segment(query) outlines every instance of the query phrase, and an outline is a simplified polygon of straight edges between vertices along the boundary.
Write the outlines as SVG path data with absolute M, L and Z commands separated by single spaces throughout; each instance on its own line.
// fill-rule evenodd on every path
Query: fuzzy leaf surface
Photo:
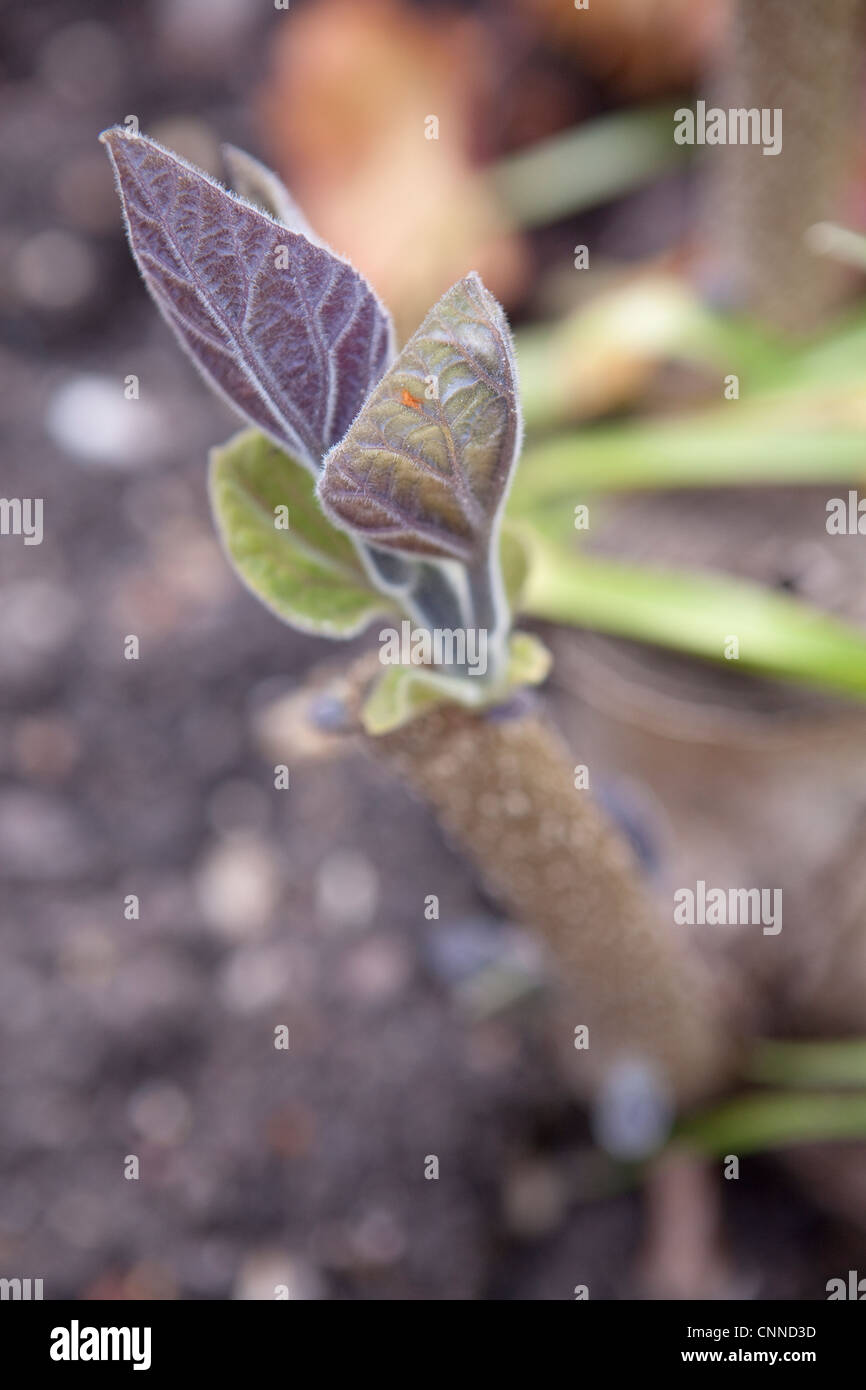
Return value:
M 504 702 L 521 687 L 539 685 L 547 678 L 552 662 L 551 653 L 537 637 L 527 632 L 515 632 L 510 635 L 505 681 L 493 688 L 463 680 L 455 680 L 431 667 L 389 666 L 372 686 L 361 712 L 362 722 L 368 735 L 378 736 L 403 726 L 436 705 L 449 701 L 479 710 Z
M 346 262 L 244 202 L 152 140 L 114 128 L 102 135 L 114 166 L 132 250 L 151 295 L 209 382 L 243 415 L 310 468 L 317 469 L 325 452 L 344 435 L 370 390 L 383 373 L 392 354 L 392 323 L 369 285 Z
M 321 244 L 303 213 L 277 174 L 245 151 L 230 144 L 223 144 L 222 149 L 223 158 L 232 188 L 243 198 L 259 207 L 267 214 L 293 231 L 300 233 L 313 243 Z
M 210 495 L 217 529 L 230 560 L 246 587 L 282 620 L 301 630 L 335 638 L 349 638 L 362 630 L 373 617 L 392 611 L 392 604 L 372 587 L 351 540 L 323 516 L 309 472 L 257 432 L 248 429 L 210 453 Z M 288 529 L 278 529 L 275 522 L 278 507 L 288 508 Z
M 382 378 L 344 438 L 328 454 L 318 490 L 324 506 L 334 520 L 380 547 L 475 565 L 485 556 L 519 447 L 521 430 L 511 338 L 505 315 L 474 272 L 455 284 L 437 303 Z

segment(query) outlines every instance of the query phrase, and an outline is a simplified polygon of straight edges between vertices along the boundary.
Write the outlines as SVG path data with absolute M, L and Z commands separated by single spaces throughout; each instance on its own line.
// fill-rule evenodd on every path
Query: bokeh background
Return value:
M 594 1298 L 691 1297 L 823 1298 L 826 1280 L 866 1266 L 866 1167 L 855 1144 L 754 1156 L 737 1183 L 662 1173 L 650 1194 L 598 1150 L 553 1061 L 545 1034 L 545 961 L 524 924 L 505 923 L 426 812 L 372 763 L 349 758 L 293 771 L 290 791 L 274 790 L 275 707 L 326 654 L 320 643 L 283 628 L 242 590 L 220 553 L 207 512 L 205 457 L 237 422 L 207 391 L 147 299 L 129 256 L 99 131 L 134 114 L 145 132 L 219 177 L 221 141 L 243 146 L 280 172 L 320 233 L 370 277 L 406 335 L 449 283 L 477 268 L 517 325 L 533 427 L 559 429 L 676 415 L 719 401 L 721 372 L 740 367 L 677 337 L 684 294 L 716 313 L 751 313 L 750 348 L 819 336 L 861 301 L 859 272 L 803 251 L 799 226 L 826 216 L 866 226 L 859 42 L 807 43 L 828 102 L 784 127 L 804 179 L 785 223 L 754 212 L 773 244 L 754 283 L 760 243 L 725 211 L 755 202 L 672 141 L 672 108 L 725 86 L 733 7 L 720 0 L 607 0 L 579 13 L 564 0 L 428 4 L 401 0 L 292 0 L 287 11 L 261 0 L 46 0 L 3 13 L 0 142 L 3 496 L 44 497 L 45 543 L 0 539 L 0 1034 L 0 1276 L 44 1278 L 46 1298 L 271 1298 L 278 1283 L 300 1298 L 560 1299 L 584 1282 Z M 546 698 L 660 887 L 705 880 L 784 886 L 785 956 L 743 939 L 737 957 L 768 1031 L 830 1036 L 863 1031 L 864 722 L 858 705 L 583 630 L 544 630 L 558 661 Z M 600 504 L 588 545 L 600 554 L 735 572 L 864 622 L 863 562 L 856 538 L 827 547 L 823 488 L 629 491 Z M 863 379 L 848 359 L 838 407 L 861 429 Z M 811 135 L 833 118 L 836 159 L 808 165 Z M 763 168 L 777 213 L 784 175 Z M 574 270 L 575 245 L 590 247 L 590 272 Z M 440 896 L 441 920 L 424 921 L 426 895 Z M 274 1051 L 276 1025 L 290 1026 L 291 1050 Z M 139 636 L 140 660 L 123 660 L 125 635 Z M 140 1157 L 140 1180 L 124 1179 L 125 1156 Z M 439 1182 L 424 1180 L 425 1156 L 439 1157 Z M 126 895 L 140 897 L 140 920 L 124 919 Z M 127 375 L 139 377 L 140 399 L 123 398 Z

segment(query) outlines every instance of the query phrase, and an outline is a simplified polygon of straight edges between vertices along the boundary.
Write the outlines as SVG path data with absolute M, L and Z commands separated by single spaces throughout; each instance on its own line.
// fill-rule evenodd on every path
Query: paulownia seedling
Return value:
M 511 630 L 532 553 L 519 529 L 502 525 L 502 509 L 521 446 L 519 394 L 511 336 L 504 314 L 477 274 L 469 273 L 445 293 L 398 353 L 390 316 L 364 278 L 314 234 L 275 174 L 231 147 L 225 160 L 239 197 L 149 139 L 117 128 L 102 135 L 115 170 L 132 251 L 155 302 L 203 375 L 251 426 L 210 456 L 210 490 L 217 528 L 239 577 L 277 616 L 297 628 L 332 638 L 354 637 L 375 620 L 432 638 L 421 659 L 382 668 L 372 682 L 365 662 L 342 680 L 340 700 L 377 751 L 428 802 L 512 915 L 547 937 L 568 993 L 558 1028 L 578 1087 L 628 1109 L 638 1088 L 660 1114 L 667 1098 L 692 1099 L 720 1084 L 731 1063 L 731 1042 L 704 970 L 660 920 L 626 841 L 572 781 L 573 759 L 524 690 L 546 676 L 550 657 L 536 637 Z M 487 661 L 473 667 L 455 634 L 484 633 Z M 428 659 L 438 633 L 452 639 L 436 665 Z M 589 1025 L 589 1049 L 576 1051 L 572 1038 L 578 1025 Z

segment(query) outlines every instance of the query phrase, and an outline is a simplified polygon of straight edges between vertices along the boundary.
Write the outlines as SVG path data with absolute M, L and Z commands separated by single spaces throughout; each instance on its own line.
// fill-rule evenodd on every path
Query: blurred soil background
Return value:
M 651 1294 L 641 1200 L 599 1153 L 557 1074 L 543 1030 L 545 964 L 520 926 L 502 921 L 428 815 L 372 763 L 353 758 L 292 768 L 290 790 L 274 790 L 274 752 L 261 737 L 262 712 L 332 651 L 281 626 L 240 588 L 220 553 L 207 508 L 205 456 L 237 423 L 200 381 L 148 301 L 129 256 L 99 131 L 134 114 L 145 131 L 217 175 L 221 140 L 240 145 L 280 170 L 318 230 L 375 282 L 405 335 L 452 280 L 477 268 L 519 325 L 560 307 L 560 281 L 544 271 L 585 241 L 626 262 L 657 257 L 688 238 L 694 189 L 679 171 L 598 210 L 528 232 L 511 224 L 478 167 L 628 101 L 677 95 L 693 81 L 723 18 L 719 4 L 594 5 L 578 38 L 569 7 L 537 0 L 471 5 L 295 0 L 285 13 L 260 0 L 157 0 L 77 4 L 49 0 L 3 12 L 0 274 L 3 496 L 44 497 L 45 543 L 0 542 L 0 1038 L 0 1276 L 44 1278 L 46 1298 L 270 1298 L 280 1282 L 297 1298 L 568 1299 L 580 1283 L 597 1299 Z M 746 681 L 724 686 L 694 664 L 571 633 L 554 637 L 559 665 L 548 699 L 613 809 L 631 823 L 660 882 L 706 879 L 793 884 L 808 918 L 803 847 L 813 846 L 809 882 L 841 851 L 863 805 L 863 765 L 845 734 L 832 761 L 766 771 L 765 719 L 823 720 L 831 702 Z M 832 1208 L 831 1180 L 822 1174 L 808 1197 L 771 1158 L 752 1158 L 736 1184 L 713 1179 L 722 1209 L 692 1296 L 823 1299 L 826 1281 L 866 1262 L 864 1227 Z M 822 501 L 807 493 L 742 509 L 760 534 L 728 545 L 705 533 L 707 499 L 681 495 L 650 528 L 640 502 L 613 508 L 604 548 L 633 554 L 641 536 L 685 562 L 700 556 L 790 587 L 790 546 L 772 538 L 781 515 L 806 547 Z M 735 709 L 731 737 L 703 736 L 725 790 L 712 793 L 674 710 L 660 734 L 635 732 L 630 712 L 652 668 L 657 697 Z M 501 977 L 522 982 L 516 1007 L 495 1006 Z M 441 144 L 421 138 L 429 113 L 440 117 Z M 124 1158 L 139 1155 L 141 1179 L 124 1180 Z M 125 635 L 140 638 L 140 660 L 124 660 Z M 273 1048 L 277 1025 L 290 1027 L 290 1051 Z M 124 919 L 126 895 L 139 896 L 140 920 Z M 440 920 L 424 920 L 427 895 L 439 896 Z M 123 399 L 128 375 L 139 378 L 140 400 Z M 439 1181 L 423 1177 L 428 1155 L 439 1157 Z M 627 705 L 598 712 L 615 689 Z

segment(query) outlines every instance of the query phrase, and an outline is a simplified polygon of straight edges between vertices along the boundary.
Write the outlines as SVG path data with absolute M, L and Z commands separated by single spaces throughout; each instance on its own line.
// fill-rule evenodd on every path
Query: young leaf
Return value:
M 320 511 L 310 473 L 256 431 L 246 430 L 210 453 L 210 494 L 217 529 L 232 563 L 246 587 L 280 618 L 299 629 L 335 638 L 349 638 L 362 630 L 373 617 L 391 611 L 393 605 L 370 585 L 352 540 L 332 526 Z
M 521 431 L 510 333 L 502 311 L 474 272 L 453 286 L 430 312 L 375 389 L 345 437 L 327 455 L 318 491 L 324 507 L 336 522 L 384 548 L 442 559 L 456 559 L 475 569 L 484 562 L 519 447 Z
M 322 244 L 312 229 L 303 213 L 277 175 L 263 164 L 245 151 L 230 144 L 223 144 L 222 149 L 223 159 L 232 186 L 239 195 L 260 208 L 270 216 L 293 231 L 302 234 L 313 243 Z
M 480 709 L 504 703 L 519 687 L 539 685 L 547 678 L 552 660 L 551 653 L 537 637 L 525 631 L 510 634 L 505 680 L 494 688 L 454 678 L 430 667 L 392 666 L 386 669 L 374 684 L 361 711 L 362 722 L 367 733 L 374 736 L 382 735 L 406 724 L 435 705 L 451 700 L 471 708 Z
M 212 385 L 248 419 L 313 470 L 318 468 L 324 453 L 343 436 L 392 356 L 392 322 L 368 284 L 344 261 L 241 200 L 150 139 L 115 128 L 101 135 L 114 165 L 131 247 L 149 290 L 178 337 Z
M 443 703 L 447 696 L 432 682 L 409 667 L 393 666 L 385 670 L 375 681 L 361 711 L 361 718 L 365 731 L 372 736 L 380 736 L 404 725 L 436 705 Z

